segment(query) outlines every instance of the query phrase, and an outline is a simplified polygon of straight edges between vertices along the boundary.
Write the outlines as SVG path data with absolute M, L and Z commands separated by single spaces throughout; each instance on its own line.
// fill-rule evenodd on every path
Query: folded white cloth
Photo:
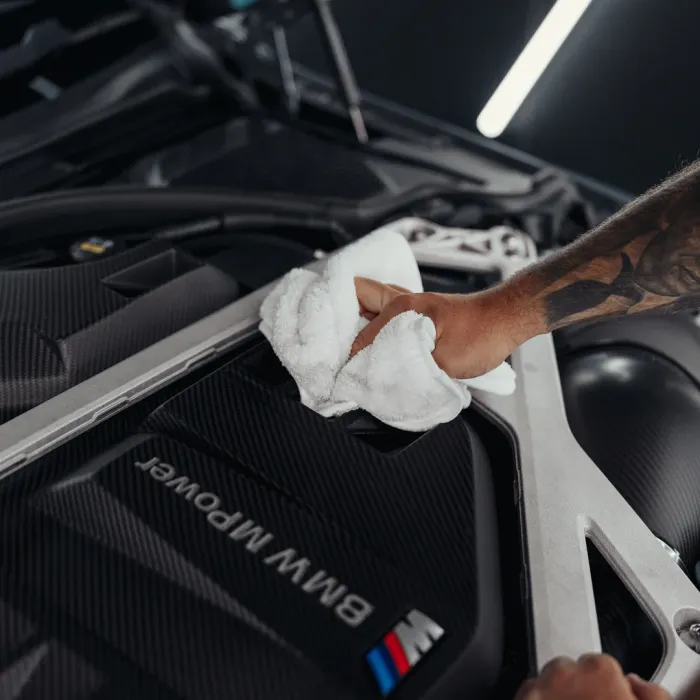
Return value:
M 375 231 L 330 257 L 322 274 L 303 269 L 295 269 L 286 275 L 262 304 L 260 329 L 269 341 L 278 357 L 296 381 L 303 404 L 325 416 L 338 415 L 360 407 L 387 424 L 408 431 L 423 431 L 456 417 L 471 401 L 470 388 L 507 396 L 515 390 L 515 373 L 507 362 L 479 378 L 455 381 L 439 368 L 432 356 L 436 331 L 431 319 L 411 311 L 398 315 L 385 326 L 371 345 L 348 361 L 353 340 L 367 321 L 361 317 L 353 279 L 360 276 L 404 287 L 414 292 L 423 292 L 421 277 L 409 243 L 401 233 L 402 228 L 400 220 Z

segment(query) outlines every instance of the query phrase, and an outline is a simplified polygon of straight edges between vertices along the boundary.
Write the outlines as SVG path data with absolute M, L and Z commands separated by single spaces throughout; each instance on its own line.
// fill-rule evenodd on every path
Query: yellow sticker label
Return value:
M 101 254 L 105 252 L 104 246 L 88 242 L 84 242 L 80 244 L 80 249 L 84 251 L 96 254 Z

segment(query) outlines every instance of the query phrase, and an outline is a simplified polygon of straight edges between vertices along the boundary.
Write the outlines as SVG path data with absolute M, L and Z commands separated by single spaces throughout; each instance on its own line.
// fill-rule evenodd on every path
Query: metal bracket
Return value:
M 445 269 L 481 272 L 499 272 L 506 277 L 537 260 L 537 249 L 531 237 L 519 230 L 505 226 L 500 226 L 487 230 L 477 230 L 443 227 L 419 218 L 405 218 L 394 224 L 409 242 L 419 265 L 426 265 Z

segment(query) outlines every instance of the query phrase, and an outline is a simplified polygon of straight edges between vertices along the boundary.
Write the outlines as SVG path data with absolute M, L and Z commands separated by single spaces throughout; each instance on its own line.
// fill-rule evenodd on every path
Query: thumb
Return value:
M 521 685 L 515 698 L 515 700 L 527 700 L 533 698 L 537 699 L 535 693 L 537 684 L 536 678 L 527 680 Z
M 637 700 L 670 700 L 670 696 L 660 687 L 647 682 L 643 680 L 634 674 L 628 674 L 627 679 Z
M 394 317 L 401 313 L 401 309 L 392 304 L 386 307 L 371 321 L 362 329 L 356 338 L 352 346 L 350 354 L 351 359 L 363 349 L 372 344 L 383 327 Z
M 399 295 L 403 293 L 408 293 L 408 290 L 394 285 L 386 284 L 366 278 L 356 277 L 355 282 L 356 293 L 363 315 L 367 314 L 373 317 L 378 314 Z

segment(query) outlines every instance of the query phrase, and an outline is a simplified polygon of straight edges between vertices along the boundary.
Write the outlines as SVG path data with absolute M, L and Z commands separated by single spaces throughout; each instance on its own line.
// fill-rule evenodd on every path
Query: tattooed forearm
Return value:
M 573 322 L 605 316 L 621 315 L 654 309 L 672 311 L 700 307 L 700 165 L 695 164 L 629 205 L 624 210 L 578 241 L 541 262 L 513 281 L 526 295 L 542 305 L 544 330 L 551 330 Z
M 645 293 L 637 287 L 634 280 L 635 270 L 627 254 L 623 252 L 620 256 L 621 268 L 616 278 L 610 283 L 592 279 L 575 281 L 547 294 L 545 300 L 548 326 L 555 326 L 561 321 L 571 316 L 586 312 L 599 306 L 612 297 L 618 297 L 623 300 L 622 305 L 625 310 L 630 309 L 632 305 L 642 301 Z

